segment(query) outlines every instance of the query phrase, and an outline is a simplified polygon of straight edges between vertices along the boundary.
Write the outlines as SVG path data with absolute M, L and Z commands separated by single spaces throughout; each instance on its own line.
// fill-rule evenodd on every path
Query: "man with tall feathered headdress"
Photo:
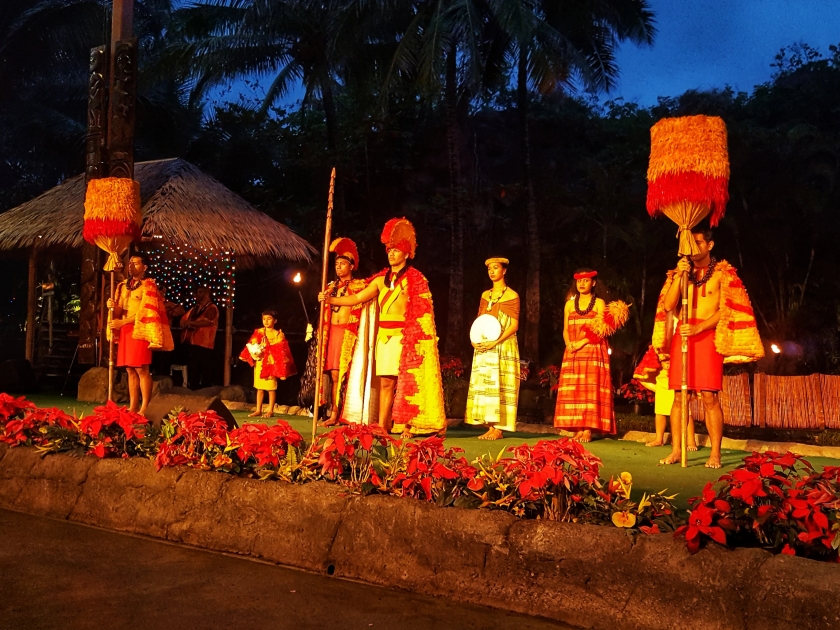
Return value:
M 388 255 L 389 267 L 373 277 L 367 287 L 354 295 L 334 296 L 325 291 L 319 298 L 332 306 L 355 306 L 369 302 L 358 321 L 349 326 L 349 330 L 365 343 L 358 343 L 353 354 L 341 420 L 372 423 L 374 406 L 378 407 L 378 423 L 387 431 L 401 429 L 404 437 L 445 431 L 446 422 L 432 299 L 426 277 L 407 263 L 416 253 L 416 234 L 413 226 L 406 218 L 395 218 L 386 223 L 381 238 Z M 378 323 L 373 326 L 378 310 Z M 378 393 L 378 405 L 373 404 Z

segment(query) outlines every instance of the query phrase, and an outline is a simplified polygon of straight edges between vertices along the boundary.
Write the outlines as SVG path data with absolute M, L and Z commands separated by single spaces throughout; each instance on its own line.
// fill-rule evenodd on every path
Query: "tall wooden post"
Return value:
M 37 249 L 33 246 L 30 251 L 28 266 L 27 314 L 26 326 L 25 349 L 25 357 L 31 364 L 34 360 L 35 324 L 35 315 L 37 300 L 36 292 L 37 272 Z
M 86 143 L 86 166 L 85 173 L 86 183 L 93 179 L 106 177 L 108 173 L 107 148 L 108 93 L 110 58 L 107 46 L 101 46 L 91 50 L 90 57 L 88 96 L 88 131 Z M 82 247 L 82 253 L 80 287 L 79 343 L 78 360 L 81 365 L 100 364 L 104 339 L 100 337 L 100 353 L 96 351 L 96 340 L 101 334 L 100 327 L 104 319 L 102 309 L 97 309 L 97 301 L 99 297 L 100 251 L 95 245 L 85 242 Z
M 224 360 L 224 365 L 223 384 L 226 388 L 231 382 L 232 361 L 233 323 L 234 308 L 229 300 L 225 310 L 226 315 L 225 320 L 225 337 Z

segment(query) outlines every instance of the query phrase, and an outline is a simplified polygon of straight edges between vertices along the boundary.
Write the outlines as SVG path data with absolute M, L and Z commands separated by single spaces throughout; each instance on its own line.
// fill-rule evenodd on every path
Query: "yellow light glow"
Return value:
M 301 275 L 298 271 L 293 278 L 293 282 L 296 283 L 300 283 L 302 278 L 301 279 Z
M 772 345 L 771 343 L 771 348 L 772 352 L 776 354 L 780 354 L 781 353 L 781 349 L 777 344 L 773 343 Z

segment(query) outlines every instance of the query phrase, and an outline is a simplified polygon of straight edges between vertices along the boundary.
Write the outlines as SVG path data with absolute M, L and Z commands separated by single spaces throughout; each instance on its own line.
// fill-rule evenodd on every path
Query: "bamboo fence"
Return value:
M 747 373 L 723 377 L 723 388 L 720 395 L 720 401 L 725 424 L 731 426 L 752 426 L 752 412 L 749 377 Z M 701 401 L 694 397 L 689 402 L 689 413 L 691 418 L 698 421 L 705 421 L 705 411 Z
M 825 427 L 831 429 L 840 429 L 840 376 L 834 375 L 820 375 L 820 380 L 821 396 L 825 420 Z
M 821 382 L 823 375 L 815 374 L 807 376 L 774 376 L 758 373 L 754 377 L 754 405 L 753 424 L 763 428 L 772 428 L 822 430 L 826 428 L 826 417 Z M 836 423 L 836 413 L 829 417 Z

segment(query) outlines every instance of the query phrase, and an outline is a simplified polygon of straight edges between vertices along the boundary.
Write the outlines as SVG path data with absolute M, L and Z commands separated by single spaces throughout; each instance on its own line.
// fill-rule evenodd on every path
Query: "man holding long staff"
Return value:
M 431 433 L 445 434 L 446 424 L 432 297 L 426 278 L 408 262 L 414 257 L 417 248 L 415 229 L 406 218 L 395 218 L 386 223 L 381 238 L 387 253 L 389 266 L 369 280 L 368 287 L 355 294 L 338 297 L 322 291 L 318 298 L 326 304 L 337 306 L 356 306 L 375 300 L 373 305 L 378 311 L 378 323 L 373 336 L 365 335 L 365 341 L 356 344 L 348 384 L 351 396 L 357 392 L 353 371 L 366 373 L 358 376 L 378 394 L 378 424 L 386 431 L 400 432 L 404 438 Z M 359 419 L 364 423 L 374 423 L 373 409 L 368 406 L 366 416 Z
M 681 391 L 684 374 L 686 379 L 685 399 L 690 391 L 698 396 L 704 407 L 711 451 L 706 468 L 721 468 L 721 448 L 723 433 L 723 416 L 719 395 L 722 388 L 723 364 L 756 361 L 764 355 L 749 297 L 734 267 L 724 260 L 718 260 L 710 254 L 715 245 L 712 230 L 695 228 L 691 233 L 699 253 L 680 259 L 677 268 L 669 273 L 659 299 L 654 327 L 653 345 L 658 354 L 670 357 L 669 388 Z M 671 417 L 672 453 L 659 463 L 672 464 L 681 461 L 682 431 L 685 410 L 682 396 L 675 396 Z M 672 329 L 671 316 L 684 313 L 686 317 L 670 339 L 668 331 Z M 688 281 L 687 303 L 681 303 L 681 280 Z M 682 351 L 684 341 L 688 352 Z

